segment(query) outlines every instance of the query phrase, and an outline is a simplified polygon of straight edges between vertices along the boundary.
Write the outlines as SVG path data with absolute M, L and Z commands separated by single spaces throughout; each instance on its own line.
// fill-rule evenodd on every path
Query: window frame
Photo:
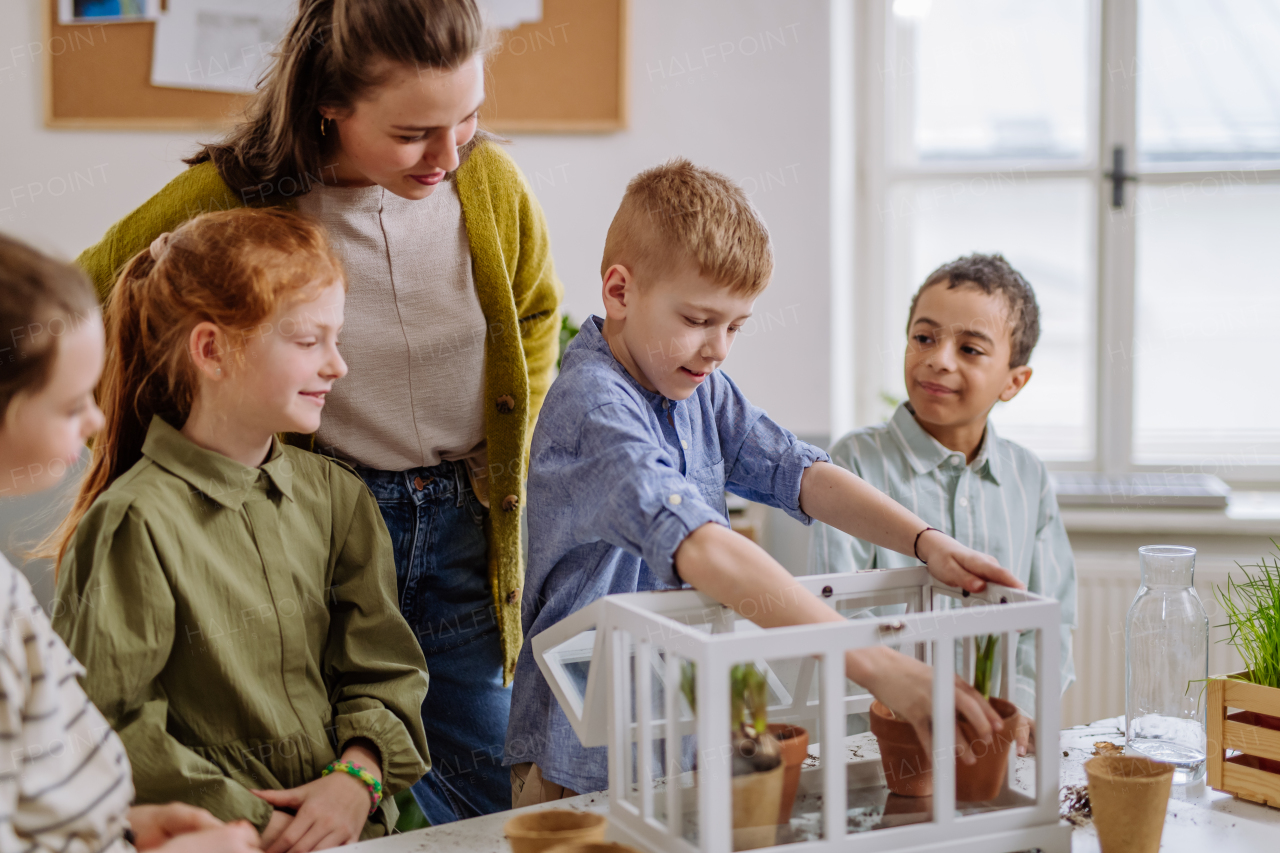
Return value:
M 1209 179 L 1225 180 L 1240 172 L 1243 162 L 1197 162 L 1189 169 L 1170 162 L 1145 167 L 1137 162 L 1137 102 L 1138 0 L 1091 0 L 1089 7 L 1088 81 L 1089 137 L 1094 142 L 1081 161 L 1038 164 L 1015 161 L 932 161 L 925 165 L 904 166 L 891 160 L 893 86 L 896 81 L 895 24 L 891 0 L 871 0 L 854 4 L 853 37 L 853 212 L 852 305 L 854 339 L 846 348 L 852 351 L 854 389 L 850 406 L 835 411 L 836 434 L 880 420 L 881 354 L 902 350 L 902 330 L 884 328 L 889 287 L 888 230 L 882 214 L 895 187 L 919 180 L 995 178 L 1014 170 L 1027 181 L 1071 179 L 1088 181 L 1094 198 L 1094 324 L 1093 457 L 1087 460 L 1046 462 L 1051 471 L 1098 471 L 1106 474 L 1172 472 L 1217 474 L 1234 487 L 1280 489 L 1280 464 L 1228 465 L 1208 461 L 1197 464 L 1136 464 L 1133 460 L 1133 433 L 1136 270 L 1136 183 L 1159 187 Z M 1124 209 L 1111 208 L 1110 153 L 1118 146 L 1124 149 L 1132 182 L 1126 182 Z M 1248 168 L 1258 184 L 1280 184 L 1280 168 Z

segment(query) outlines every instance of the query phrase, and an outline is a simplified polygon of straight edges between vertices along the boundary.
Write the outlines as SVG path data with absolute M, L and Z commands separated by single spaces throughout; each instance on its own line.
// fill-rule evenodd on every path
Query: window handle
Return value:
M 1137 174 L 1125 172 L 1125 150 L 1122 145 L 1113 147 L 1112 170 L 1104 173 L 1104 177 L 1112 182 L 1111 208 L 1121 210 L 1124 206 L 1124 182 L 1138 180 Z

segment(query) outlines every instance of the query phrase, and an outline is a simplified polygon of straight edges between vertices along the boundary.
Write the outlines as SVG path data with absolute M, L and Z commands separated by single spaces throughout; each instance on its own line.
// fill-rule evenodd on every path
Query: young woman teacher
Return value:
M 484 96 L 483 25 L 474 0 L 301 0 L 300 9 L 243 120 L 221 143 L 207 145 L 188 162 L 191 167 L 116 225 L 78 260 L 104 294 L 125 262 L 161 234 L 204 211 L 247 205 L 290 205 L 322 221 L 350 279 L 341 349 L 351 371 L 329 394 L 315 448 L 351 463 L 374 491 L 395 549 L 400 605 L 426 656 L 431 685 L 422 711 L 433 768 L 412 790 L 429 821 L 436 824 L 510 808 L 509 772 L 500 765 L 510 706 L 509 681 L 520 646 L 521 512 L 528 441 L 556 361 L 561 287 L 554 273 L 543 213 L 514 162 L 476 126 Z

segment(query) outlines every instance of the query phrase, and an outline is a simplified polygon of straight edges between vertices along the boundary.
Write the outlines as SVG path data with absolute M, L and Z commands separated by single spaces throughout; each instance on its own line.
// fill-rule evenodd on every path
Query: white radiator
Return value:
M 1076 680 L 1063 696 L 1062 726 L 1072 726 L 1125 714 L 1125 685 L 1124 630 L 1126 614 L 1139 585 L 1138 555 L 1136 549 L 1131 555 L 1075 552 L 1078 581 L 1078 626 L 1073 639 Z M 1213 596 L 1213 585 L 1224 586 L 1229 570 L 1239 571 L 1229 559 L 1198 555 L 1195 570 L 1195 584 L 1209 617 L 1210 630 L 1209 675 L 1239 671 L 1244 666 L 1235 650 L 1222 641 L 1227 635 L 1220 609 Z

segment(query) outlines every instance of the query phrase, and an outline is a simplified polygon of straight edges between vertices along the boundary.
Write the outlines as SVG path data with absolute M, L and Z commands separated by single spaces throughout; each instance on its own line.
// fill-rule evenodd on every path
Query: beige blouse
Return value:
M 456 184 L 446 180 L 427 199 L 407 200 L 378 186 L 355 188 L 319 186 L 299 199 L 299 210 L 322 222 L 347 271 L 348 289 L 340 350 L 351 371 L 329 393 L 317 439 L 318 450 L 329 448 L 336 456 L 377 469 L 397 471 L 475 456 L 483 447 L 485 426 L 484 371 L 486 324 L 473 278 L 471 253 Z

